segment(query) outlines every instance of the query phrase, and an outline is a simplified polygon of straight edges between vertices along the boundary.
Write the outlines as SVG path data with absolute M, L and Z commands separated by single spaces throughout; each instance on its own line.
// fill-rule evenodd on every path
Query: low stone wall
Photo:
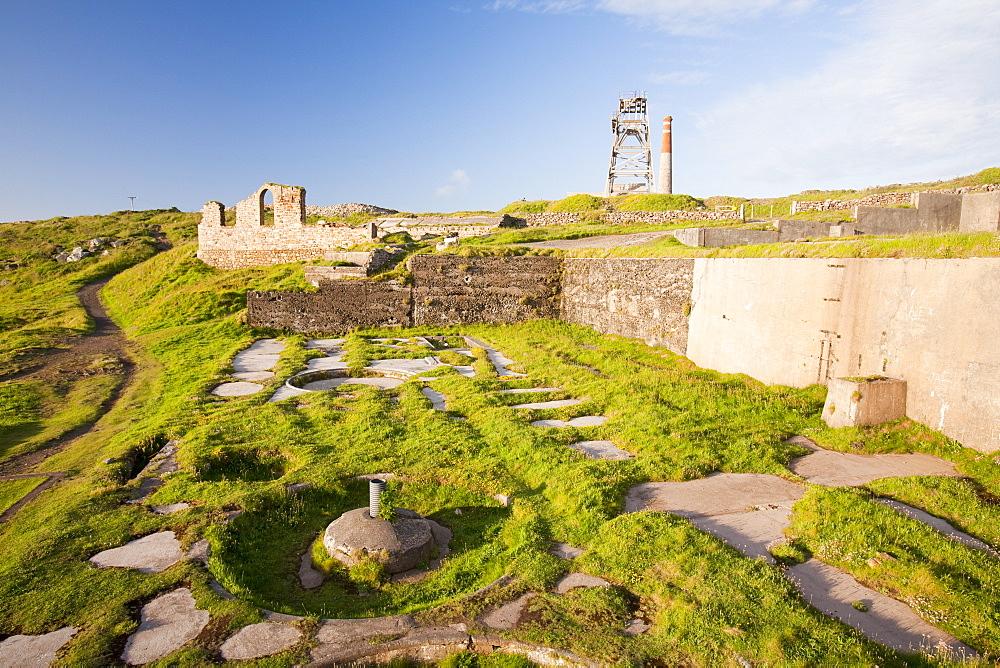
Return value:
M 851 200 L 836 200 L 832 199 L 812 201 L 792 201 L 791 214 L 812 211 L 843 210 L 851 210 L 857 206 L 889 207 L 912 204 L 913 193 L 907 192 L 905 193 L 879 193 Z
M 561 262 L 558 258 L 536 256 L 456 258 L 452 256 L 416 256 L 407 261 L 415 282 L 411 288 L 396 283 L 365 280 L 321 281 L 319 292 L 247 292 L 248 324 L 302 332 L 342 332 L 361 327 L 404 326 L 429 324 L 442 326 L 464 323 L 508 323 L 535 318 L 556 318 L 560 312 L 558 299 Z
M 362 327 L 381 327 L 412 325 L 410 289 L 395 282 L 362 280 L 328 282 L 319 292 L 273 292 L 251 291 L 247 292 L 247 322 L 255 326 L 303 332 L 343 332 Z
M 560 317 L 566 321 L 591 327 L 602 333 L 641 339 L 650 345 L 658 345 L 682 355 L 687 351 L 688 323 L 694 259 L 625 258 L 605 259 L 578 258 L 565 260 L 562 287 L 562 305 Z
M 559 312 L 558 298 L 561 261 L 557 258 L 538 256 L 457 258 L 445 256 L 415 256 L 407 262 L 413 277 L 413 321 L 415 325 L 447 325 L 459 323 L 510 323 L 535 318 L 556 318 Z
M 672 210 L 668 211 L 608 211 L 600 212 L 602 220 L 610 224 L 636 223 L 655 224 L 663 224 L 676 222 L 684 220 L 697 221 L 711 221 L 736 220 L 740 217 L 737 211 L 728 212 Z M 528 227 L 551 226 L 573 224 L 580 222 L 583 218 L 583 213 L 544 212 L 533 214 L 523 214 L 522 218 Z

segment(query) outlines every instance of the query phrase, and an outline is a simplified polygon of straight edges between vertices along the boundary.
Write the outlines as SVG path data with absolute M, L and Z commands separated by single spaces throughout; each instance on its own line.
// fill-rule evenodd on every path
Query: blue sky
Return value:
M 602 190 L 611 148 L 610 119 L 620 90 L 646 89 L 653 129 L 664 114 L 674 117 L 674 192 L 774 197 L 811 188 L 849 187 L 949 178 L 1000 164 L 1000 4 L 994 0 L 560 0 L 230 1 L 0 0 L 0 184 L 0 220 L 36 219 L 128 209 L 128 195 L 137 195 L 136 207 L 196 209 L 213 198 L 231 205 L 268 181 L 306 186 L 310 205 L 360 201 L 411 211 L 494 209 L 516 199 L 556 199 L 572 191 Z

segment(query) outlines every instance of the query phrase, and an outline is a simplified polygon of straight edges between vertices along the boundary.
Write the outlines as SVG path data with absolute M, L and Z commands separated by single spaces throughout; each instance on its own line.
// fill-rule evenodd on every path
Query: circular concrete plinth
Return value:
M 358 563 L 366 556 L 374 557 L 383 563 L 387 572 L 391 574 L 398 573 L 412 569 L 431 555 L 435 543 L 430 523 L 415 512 L 396 508 L 398 519 L 391 523 L 383 519 L 370 517 L 369 509 L 365 507 L 346 512 L 327 527 L 323 541 L 329 554 L 349 567 Z

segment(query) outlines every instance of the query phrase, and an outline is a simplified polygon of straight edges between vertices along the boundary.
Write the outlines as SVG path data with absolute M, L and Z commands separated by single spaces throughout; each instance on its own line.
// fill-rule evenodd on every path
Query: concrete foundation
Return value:
M 1000 232 L 1000 191 L 964 195 L 962 202 L 959 230 L 963 232 Z
M 823 419 L 830 427 L 837 428 L 879 424 L 904 417 L 906 413 L 906 381 L 879 377 L 866 378 L 831 378 L 828 384 L 828 392 L 823 412 Z

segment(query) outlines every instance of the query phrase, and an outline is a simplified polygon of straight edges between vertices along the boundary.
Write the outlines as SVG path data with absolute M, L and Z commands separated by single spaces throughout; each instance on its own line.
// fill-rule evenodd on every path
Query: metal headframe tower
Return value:
M 627 192 L 636 193 L 653 193 L 654 183 L 649 136 L 649 125 L 647 113 L 647 99 L 644 91 L 628 91 L 619 94 L 619 108 L 617 113 L 612 119 L 612 128 L 614 140 L 605 192 L 605 197 Z

